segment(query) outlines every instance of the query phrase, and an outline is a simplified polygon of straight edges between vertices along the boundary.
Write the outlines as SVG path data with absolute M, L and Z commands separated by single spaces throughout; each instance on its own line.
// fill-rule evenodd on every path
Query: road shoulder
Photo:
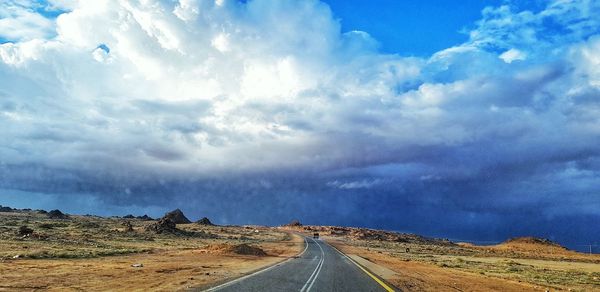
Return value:
M 373 269 L 371 271 L 386 281 L 403 291 L 440 291 L 451 290 L 472 291 L 540 291 L 532 285 L 491 277 L 476 275 L 471 273 L 446 269 L 433 265 L 404 260 L 363 248 L 348 245 L 341 241 L 332 239 L 328 239 L 328 243 L 344 253 L 353 255 L 362 258 L 365 263 L 373 263 Z M 383 269 L 377 269 L 377 266 L 383 267 Z

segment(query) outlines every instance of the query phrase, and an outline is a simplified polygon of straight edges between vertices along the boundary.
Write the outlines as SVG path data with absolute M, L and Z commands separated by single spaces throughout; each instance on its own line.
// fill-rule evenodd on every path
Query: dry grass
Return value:
M 380 276 L 403 291 L 510 291 L 545 291 L 538 287 L 516 281 L 506 280 L 497 278 L 459 270 L 447 267 L 443 267 L 425 262 L 398 258 L 391 255 L 391 254 L 345 244 L 340 241 L 332 241 L 333 244 L 347 254 L 358 255 L 376 264 L 387 268 L 395 272 L 395 276 L 389 277 L 380 274 Z
M 186 289 L 192 287 L 204 286 L 242 275 L 256 269 L 275 263 L 300 252 L 303 242 L 300 238 L 281 231 L 268 228 L 207 226 L 187 223 L 176 227 L 184 232 L 177 234 L 155 234 L 144 230 L 152 221 L 129 219 L 134 231 L 128 231 L 123 219 L 86 216 L 72 216 L 66 220 L 48 219 L 46 215 L 30 212 L 0 213 L 0 272 L 1 278 L 0 291 L 24 290 L 85 291 L 103 290 L 140 291 L 154 290 L 169 291 Z M 206 252 L 206 247 L 219 244 L 233 246 L 244 244 L 259 247 L 268 254 L 264 257 L 230 254 L 212 254 Z M 29 236 L 18 235 L 19 226 L 27 226 L 35 231 Z M 138 263 L 144 266 L 137 268 L 130 265 Z
M 354 240 L 342 237 L 326 237 L 346 252 L 357 254 L 393 270 L 403 275 L 400 279 L 390 279 L 395 285 L 409 289 L 425 291 L 432 290 L 458 289 L 464 291 L 542 291 L 546 289 L 555 290 L 586 291 L 600 291 L 600 266 L 595 255 L 589 255 L 568 251 L 560 253 L 544 254 L 540 247 L 533 252 L 529 246 L 529 252 L 520 249 L 508 250 L 503 246 L 499 252 L 498 247 L 486 247 L 446 246 L 358 240 Z
M 430 239 L 408 234 L 397 234 L 389 232 L 356 228 L 325 226 L 286 227 L 285 228 L 309 234 L 318 231 L 322 237 L 348 254 L 358 255 L 396 273 L 394 277 L 381 276 L 402 290 L 415 291 L 544 291 L 548 289 L 552 291 L 600 291 L 600 255 L 589 255 L 568 250 L 550 242 L 538 241 L 531 238 L 524 238 L 493 246 L 475 246 L 471 244 L 454 244 L 445 240 Z

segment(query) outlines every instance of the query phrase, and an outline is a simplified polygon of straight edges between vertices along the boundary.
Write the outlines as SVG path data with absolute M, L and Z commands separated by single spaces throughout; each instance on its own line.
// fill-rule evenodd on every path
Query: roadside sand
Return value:
M 365 267 L 397 287 L 407 291 L 600 291 L 600 255 L 590 255 L 569 250 L 552 241 L 543 238 L 525 237 L 511 238 L 500 244 L 491 246 L 479 246 L 461 243 L 456 244 L 445 239 L 428 238 L 414 234 L 402 233 L 363 228 L 332 226 L 316 226 L 288 225 L 286 229 L 307 234 L 318 232 L 320 236 L 352 257 L 360 256 Z
M 0 291 L 19 290 L 32 291 L 37 290 L 60 291 L 104 291 L 108 290 L 115 291 L 172 291 L 201 286 L 222 281 L 228 278 L 237 277 L 257 269 L 268 266 L 284 259 L 295 255 L 301 251 L 302 241 L 297 235 L 288 244 L 284 243 L 268 243 L 259 245 L 270 255 L 265 257 L 233 255 L 216 255 L 208 253 L 201 249 L 193 250 L 180 250 L 122 256 L 87 259 L 63 259 L 41 260 L 35 259 L 11 260 L 0 263 L 0 274 L 2 278 L 0 285 Z M 138 268 L 130 267 L 136 263 L 142 263 L 144 267 Z
M 395 273 L 378 273 L 376 269 L 371 268 L 371 270 L 390 283 L 404 291 L 518 291 L 541 291 L 540 287 L 537 288 L 533 285 L 506 280 L 442 268 L 434 265 L 412 261 L 406 261 L 381 253 L 347 245 L 339 241 L 329 239 L 328 242 L 345 253 L 351 255 L 357 255 L 380 266 L 393 271 Z

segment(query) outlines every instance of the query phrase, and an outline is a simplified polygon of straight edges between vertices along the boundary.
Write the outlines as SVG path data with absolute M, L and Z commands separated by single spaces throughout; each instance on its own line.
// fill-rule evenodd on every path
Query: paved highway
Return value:
M 394 291 L 391 287 L 325 242 L 320 240 L 307 237 L 305 249 L 300 256 L 249 275 L 206 290 L 207 291 L 298 291 L 302 292 L 315 291 Z

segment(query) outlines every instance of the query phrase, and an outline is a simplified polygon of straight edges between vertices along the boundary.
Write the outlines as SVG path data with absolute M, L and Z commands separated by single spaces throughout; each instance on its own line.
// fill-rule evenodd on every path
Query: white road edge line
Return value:
M 310 291 L 320 272 L 323 264 L 324 262 L 324 251 L 319 243 L 315 240 L 311 238 L 317 245 L 320 248 L 321 252 L 321 258 L 318 264 L 313 272 L 309 278 L 300 291 L 301 292 L 306 292 Z
M 321 263 L 322 259 L 323 258 L 319 258 L 319 259 L 315 268 L 309 277 L 306 282 L 303 286 L 300 291 L 302 292 L 306 290 L 306 288 L 309 284 L 317 271 Z M 315 258 L 317 258 L 316 256 Z
M 219 285 L 202 291 L 206 292 L 216 291 L 218 290 L 244 280 L 262 273 L 277 267 L 279 267 L 287 262 L 303 255 L 306 251 L 308 247 L 308 242 L 306 238 L 307 237 L 304 238 L 305 244 L 305 249 L 299 254 L 284 261 L 275 264 L 266 268 L 253 273 L 233 280 Z
M 315 276 L 312 281 L 310 285 L 307 289 L 306 292 L 309 292 L 311 289 L 316 280 L 319 275 L 321 270 L 324 263 L 324 252 L 320 244 L 318 243 L 317 243 L 320 249 L 321 249 L 322 255 L 322 260 L 316 275 Z
M 323 261 L 323 257 L 321 257 L 315 269 L 307 281 L 303 286 L 300 291 L 300 292 L 304 292 L 307 291 L 307 287 L 309 284 L 312 285 L 313 279 L 313 278 L 321 266 Z

